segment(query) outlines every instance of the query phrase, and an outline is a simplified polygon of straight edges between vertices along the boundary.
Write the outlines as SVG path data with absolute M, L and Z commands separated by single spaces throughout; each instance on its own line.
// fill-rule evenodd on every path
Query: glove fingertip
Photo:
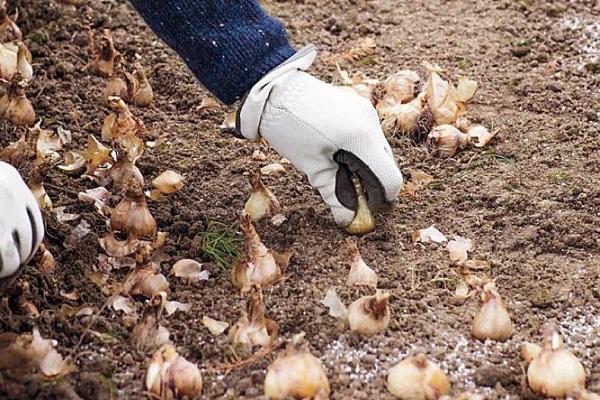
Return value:
M 354 217 L 355 212 L 340 205 L 331 205 L 330 208 L 335 221 L 337 225 L 341 227 L 345 227 L 349 225 L 352 221 Z

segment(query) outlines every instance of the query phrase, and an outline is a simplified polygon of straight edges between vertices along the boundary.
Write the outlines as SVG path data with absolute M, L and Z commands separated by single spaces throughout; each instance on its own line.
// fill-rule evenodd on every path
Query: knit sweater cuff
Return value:
M 155 33 L 180 55 L 191 70 L 207 89 L 227 105 L 233 103 L 247 92 L 267 73 L 292 56 L 295 52 L 288 42 L 285 30 L 279 22 L 267 15 L 256 0 L 130 0 Z

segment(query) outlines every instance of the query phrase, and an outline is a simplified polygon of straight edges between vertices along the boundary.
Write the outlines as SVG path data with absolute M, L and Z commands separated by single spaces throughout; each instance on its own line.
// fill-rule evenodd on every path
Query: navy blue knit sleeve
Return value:
M 231 104 L 243 95 L 261 78 L 269 71 L 293 55 L 295 51 L 289 44 L 285 30 L 279 21 L 268 16 L 260 6 L 258 0 L 131 0 L 133 5 L 157 35 L 178 53 L 205 87 L 226 104 Z

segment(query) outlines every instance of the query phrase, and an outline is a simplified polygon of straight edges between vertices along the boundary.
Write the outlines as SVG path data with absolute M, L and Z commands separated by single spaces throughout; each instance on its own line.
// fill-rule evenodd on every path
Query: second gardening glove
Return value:
M 254 140 L 262 137 L 282 156 L 288 159 L 294 166 L 307 175 L 309 181 L 320 193 L 323 199 L 330 207 L 335 220 L 339 225 L 347 226 L 354 217 L 356 205 L 356 195 L 351 179 L 352 173 L 358 175 L 366 192 L 370 208 L 375 211 L 383 208 L 396 200 L 404 182 L 390 147 L 383 133 L 376 110 L 368 100 L 343 89 L 323 82 L 303 71 L 311 65 L 316 55 L 314 47 L 310 46 L 305 48 L 261 79 L 251 90 L 243 100 L 237 115 L 236 128 L 238 135 Z
M 15 168 L 8 164 L 0 161 L 0 278 L 6 277 L 14 273 L 34 255 L 44 235 L 44 227 L 41 213 L 35 198 Z

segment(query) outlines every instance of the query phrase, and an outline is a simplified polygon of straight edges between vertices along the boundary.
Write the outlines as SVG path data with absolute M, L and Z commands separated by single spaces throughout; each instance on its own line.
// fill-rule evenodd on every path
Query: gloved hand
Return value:
M 307 175 L 309 181 L 320 193 L 325 202 L 330 206 L 335 220 L 339 225 L 346 226 L 353 220 L 356 203 L 356 194 L 351 179 L 351 172 L 358 175 L 366 192 L 370 208 L 375 212 L 395 201 L 403 184 L 402 176 L 396 164 L 390 147 L 382 131 L 376 110 L 368 100 L 350 92 L 323 82 L 302 71 L 312 64 L 316 54 L 314 47 L 309 46 L 269 73 L 255 85 L 243 100 L 237 115 L 236 128 L 237 134 L 252 140 L 262 137 L 282 156 L 288 159 L 294 166 Z
M 43 238 L 44 230 L 42 216 L 35 198 L 20 176 L 16 169 L 9 164 L 0 161 L 0 278 L 6 277 L 14 273 L 34 255 Z

